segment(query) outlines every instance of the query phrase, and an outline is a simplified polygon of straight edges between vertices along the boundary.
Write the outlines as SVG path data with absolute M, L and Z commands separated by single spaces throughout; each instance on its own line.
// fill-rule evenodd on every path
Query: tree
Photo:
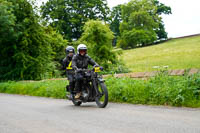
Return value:
M 159 17 L 159 19 L 155 18 L 154 17 L 155 14 L 148 14 L 153 17 L 154 21 L 158 23 L 158 26 L 154 30 L 156 33 L 157 38 L 155 39 L 160 40 L 167 39 L 167 32 L 165 30 L 164 21 L 163 23 L 161 15 L 164 14 L 168 15 L 171 14 L 171 9 L 170 7 L 165 5 L 157 0 L 152 0 L 153 4 L 157 9 L 156 8 L 156 13 Z M 112 22 L 111 20 L 110 26 L 111 30 L 115 33 L 115 38 L 114 43 L 115 43 L 117 39 L 120 34 L 119 26 L 122 21 L 122 5 L 119 5 L 115 7 L 110 11 L 112 11 L 111 14 Z M 118 45 L 123 43 L 124 45 L 122 47 L 124 48 L 128 46 L 128 44 L 124 44 L 125 40 L 122 40 L 122 39 L 118 41 Z M 135 46 L 135 44 L 130 44 L 133 46 Z M 142 8 L 142 4 L 141 7 L 137 7 L 140 8 Z M 129 35 L 130 37 L 132 36 L 130 35 Z M 132 41 L 134 40 L 130 40 Z M 133 42 L 129 42 L 131 43 Z
M 91 19 L 98 19 L 106 21 L 109 20 L 107 16 L 109 12 L 109 9 L 107 5 L 107 1 L 105 0 L 72 0 L 68 1 L 64 0 L 49 0 L 47 3 L 41 6 L 42 12 L 42 16 L 49 22 L 51 26 L 56 27 L 56 28 L 66 39 L 71 41 L 75 39 L 75 40 L 79 39 L 83 31 L 83 27 L 85 23 L 86 22 Z
M 158 28 L 160 20 L 160 18 L 157 13 L 157 9 L 155 5 L 153 0 L 132 0 L 127 4 L 122 6 L 122 18 L 123 22 L 120 25 L 120 31 L 121 33 L 120 40 L 118 43 L 119 46 L 123 48 L 133 48 L 139 46 L 137 45 L 142 45 L 142 46 L 150 44 L 157 40 L 156 32 L 153 30 Z
M 31 79 L 41 79 L 49 75 L 51 76 L 56 68 L 55 59 L 55 54 L 57 47 L 63 46 L 62 38 L 57 41 L 53 41 L 53 37 L 57 36 L 52 31 L 48 33 L 47 28 L 40 25 L 39 22 L 40 22 L 39 17 L 34 11 L 33 6 L 26 0 L 0 0 L 0 35 L 1 33 L 0 40 L 0 49 L 1 47 L 0 56 L 0 80 L 5 80 L 10 79 L 8 80 Z M 56 45 L 51 42 L 58 43 L 54 50 L 54 45 Z
M 98 63 L 106 68 L 108 68 L 108 64 L 112 63 L 116 63 L 117 60 L 116 55 L 113 51 L 112 45 L 112 41 L 113 37 L 114 37 L 112 32 L 106 24 L 101 21 L 90 20 L 85 24 L 84 29 L 83 27 L 84 32 L 81 37 L 79 41 L 87 44 L 89 53 L 95 61 L 99 62 Z

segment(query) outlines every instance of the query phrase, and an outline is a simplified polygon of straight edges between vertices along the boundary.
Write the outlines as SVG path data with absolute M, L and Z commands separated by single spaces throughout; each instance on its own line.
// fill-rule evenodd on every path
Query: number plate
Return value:
M 100 70 L 101 72 L 100 67 L 95 67 L 94 70 L 96 72 L 100 72 Z

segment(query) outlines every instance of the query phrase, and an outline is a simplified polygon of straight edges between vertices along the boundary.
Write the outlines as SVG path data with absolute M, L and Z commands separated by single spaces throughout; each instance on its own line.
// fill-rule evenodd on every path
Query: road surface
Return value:
M 200 133 L 200 109 L 166 107 L 137 105 L 123 104 L 109 103 L 105 109 L 98 108 L 95 103 L 86 103 L 79 107 L 73 106 L 71 102 L 67 100 L 25 96 L 2 94 L 0 92 L 0 133 Z

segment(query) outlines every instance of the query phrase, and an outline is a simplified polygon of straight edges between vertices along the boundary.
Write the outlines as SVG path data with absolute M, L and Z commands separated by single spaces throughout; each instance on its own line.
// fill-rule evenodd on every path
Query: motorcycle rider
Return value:
M 82 69 L 86 69 L 88 68 L 88 64 L 92 65 L 93 66 L 99 66 L 91 57 L 87 55 L 87 46 L 84 44 L 79 44 L 77 48 L 77 54 L 73 57 L 72 62 L 72 67 L 75 71 L 75 77 L 76 81 L 75 83 L 75 87 L 77 94 L 76 92 L 75 99 L 76 99 L 80 98 L 81 94 L 81 85 L 83 78 L 83 74 L 81 72 Z
M 75 50 L 73 46 L 69 46 L 65 49 L 66 55 L 66 56 L 63 60 L 63 69 L 67 70 L 66 71 L 67 78 L 69 81 L 69 85 L 66 86 L 66 91 L 70 92 L 69 100 L 70 99 L 72 98 L 72 94 L 71 96 L 73 89 L 74 91 L 75 83 L 74 78 L 74 74 L 75 74 L 73 69 L 72 68 L 72 59 L 75 54 Z

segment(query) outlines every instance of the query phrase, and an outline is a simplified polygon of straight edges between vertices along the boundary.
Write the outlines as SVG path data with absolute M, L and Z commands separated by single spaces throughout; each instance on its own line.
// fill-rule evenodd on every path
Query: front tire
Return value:
M 99 93 L 95 99 L 96 103 L 97 104 L 99 108 L 105 108 L 107 106 L 108 102 L 108 91 L 106 85 L 104 83 L 100 83 L 99 85 L 98 83 L 98 87 L 97 85 Z

